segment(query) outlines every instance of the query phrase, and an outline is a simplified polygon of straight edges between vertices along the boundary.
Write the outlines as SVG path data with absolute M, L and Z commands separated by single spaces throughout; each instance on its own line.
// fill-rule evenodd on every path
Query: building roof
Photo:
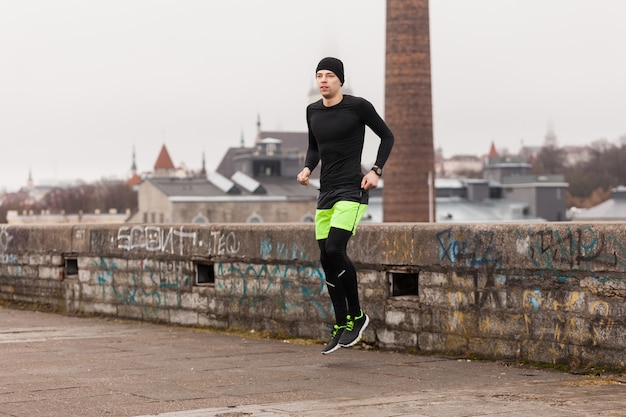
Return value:
M 173 177 L 161 178 L 156 177 L 146 179 L 145 181 L 150 183 L 168 197 L 173 196 L 218 196 L 229 195 L 229 194 L 216 185 L 210 182 L 205 178 L 183 178 Z
M 505 199 L 489 199 L 478 202 L 474 201 L 470 201 L 461 197 L 436 197 L 436 223 L 457 223 L 510 222 L 542 222 L 546 220 L 524 214 L 527 204 Z M 383 202 L 381 197 L 370 196 L 369 204 L 365 215 L 363 221 L 378 223 L 383 221 Z
M 462 189 L 466 187 L 464 181 L 458 178 L 435 178 L 435 189 L 447 189 L 451 188 L 456 189 Z
M 626 200 L 614 199 L 610 199 L 594 207 L 576 212 L 572 216 L 572 220 L 626 220 Z
M 564 175 L 558 174 L 553 175 L 522 175 L 501 177 L 500 184 L 508 187 L 516 185 L 526 187 L 568 187 L 569 184 L 565 181 Z
M 457 154 L 447 159 L 447 161 L 451 161 L 474 162 L 482 162 L 481 158 L 475 155 L 461 154 Z
M 251 155 L 254 151 L 255 148 L 247 147 L 232 147 L 227 150 L 222 159 L 216 170 L 217 172 L 226 177 L 232 176 L 236 171 L 234 161 L 237 156 L 244 155 Z
M 599 220 L 603 221 L 614 220 L 626 220 L 626 187 L 621 186 L 613 189 L 612 198 L 586 210 L 578 210 L 572 212 L 572 220 Z
M 240 172 L 233 176 L 237 179 L 220 177 L 232 184 L 230 188 L 226 189 L 211 175 L 207 178 L 150 178 L 146 180 L 168 197 L 177 201 L 199 201 L 225 197 L 230 200 L 236 200 L 249 197 L 275 199 L 279 197 L 284 200 L 295 200 L 299 199 L 316 200 L 318 193 L 318 189 L 311 186 L 305 187 L 301 185 L 293 177 L 261 177 L 253 179 Z M 252 188 L 242 186 L 250 184 L 257 184 Z
M 163 144 L 158 157 L 156 161 L 154 166 L 154 170 L 174 170 L 175 167 L 170 156 L 165 144 Z
M 272 131 L 261 131 L 259 139 L 264 139 L 269 138 L 278 139 L 282 141 L 282 147 L 284 151 L 291 150 L 296 150 L 300 152 L 306 152 L 308 145 L 308 132 L 294 132 Z
M 532 168 L 530 164 L 527 162 L 525 157 L 499 157 L 488 158 L 485 165 L 485 169 L 504 168 Z
M 308 132 L 294 132 L 272 131 L 259 131 L 258 141 L 267 141 L 277 143 L 277 139 L 281 144 L 281 149 L 283 154 L 293 153 L 293 152 L 305 154 L 308 148 Z M 227 150 L 219 164 L 216 170 L 222 175 L 229 178 L 234 175 L 237 169 L 234 162 L 239 157 L 248 155 L 252 157 L 257 150 L 256 146 L 254 147 L 232 147 Z M 314 177 L 319 176 L 315 172 Z
M 436 221 L 439 223 L 461 223 L 484 222 L 530 222 L 545 221 L 542 219 L 524 214 L 528 204 L 517 201 L 502 199 L 489 199 L 478 202 L 469 200 L 459 197 L 438 197 L 436 200 Z
M 134 173 L 131 177 L 127 182 L 127 185 L 132 187 L 137 185 L 141 183 L 142 179 L 138 174 Z
M 490 158 L 494 158 L 499 156 L 499 155 L 495 147 L 495 145 L 493 141 L 491 143 L 489 152 L 487 156 Z
M 303 186 L 297 182 L 295 178 L 289 177 L 262 177 L 256 178 L 262 185 L 268 195 L 275 195 L 273 196 L 282 195 L 287 196 L 288 199 L 307 199 L 311 198 L 316 200 L 319 191 L 312 182 L 307 186 Z

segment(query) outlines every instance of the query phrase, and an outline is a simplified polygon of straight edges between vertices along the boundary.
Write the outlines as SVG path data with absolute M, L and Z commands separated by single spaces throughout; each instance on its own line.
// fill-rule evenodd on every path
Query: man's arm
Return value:
M 316 167 L 319 162 L 320 158 L 318 146 L 317 141 L 314 136 L 311 129 L 309 113 L 307 107 L 307 115 L 308 137 L 309 141 L 308 146 L 304 167 L 301 172 L 297 176 L 297 181 L 301 184 L 305 186 L 309 184 L 309 180 L 312 170 Z
M 364 101 L 364 105 L 362 109 L 365 124 L 381 139 L 378 150 L 375 165 L 376 166 L 382 169 L 390 154 L 394 143 L 394 137 L 392 132 L 384 121 L 376 111 L 372 104 L 365 100 Z

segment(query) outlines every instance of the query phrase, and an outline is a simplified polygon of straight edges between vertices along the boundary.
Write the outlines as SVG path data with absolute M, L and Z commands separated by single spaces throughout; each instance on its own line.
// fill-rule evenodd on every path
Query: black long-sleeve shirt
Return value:
M 330 193 L 336 196 L 333 201 L 340 199 L 342 194 L 348 193 L 348 200 L 356 200 L 349 197 L 353 191 L 359 192 L 363 175 L 361 162 L 366 126 L 370 128 L 381 140 L 378 150 L 375 165 L 382 168 L 389 157 L 394 141 L 393 134 L 370 102 L 362 98 L 349 95 L 344 95 L 341 102 L 331 107 L 325 107 L 321 99 L 307 106 L 306 114 L 309 136 L 309 143 L 304 166 L 313 171 L 321 159 L 320 188 L 320 197 L 325 193 Z M 321 206 L 318 201 L 318 208 L 330 208 Z

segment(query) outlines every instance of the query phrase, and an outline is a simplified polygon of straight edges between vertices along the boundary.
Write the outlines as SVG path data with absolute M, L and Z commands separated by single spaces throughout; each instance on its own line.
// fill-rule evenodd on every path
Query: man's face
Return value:
M 333 71 L 327 70 L 321 70 L 316 73 L 317 85 L 322 97 L 327 98 L 331 98 L 335 96 L 341 89 L 341 83 L 339 79 Z

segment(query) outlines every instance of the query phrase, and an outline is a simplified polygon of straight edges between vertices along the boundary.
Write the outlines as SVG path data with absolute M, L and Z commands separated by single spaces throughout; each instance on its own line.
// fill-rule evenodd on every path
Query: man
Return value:
M 301 185 L 308 185 L 311 173 L 321 160 L 320 187 L 315 222 L 315 232 L 320 250 L 320 260 L 326 276 L 327 287 L 334 309 L 336 322 L 331 333 L 331 339 L 321 352 L 326 355 L 342 347 L 350 347 L 359 342 L 369 322 L 369 318 L 360 307 L 356 269 L 347 254 L 347 244 L 366 210 L 368 202 L 368 190 L 376 188 L 384 165 L 392 149 L 394 138 L 392 133 L 370 102 L 362 98 L 343 94 L 344 74 L 343 64 L 339 59 L 328 57 L 321 60 L 316 69 L 317 84 L 322 98 L 307 107 L 306 115 L 309 135 L 309 143 L 304 167 L 296 178 Z M 379 136 L 381 141 L 379 146 L 375 165 L 364 176 L 361 166 L 361 161 L 366 125 Z

